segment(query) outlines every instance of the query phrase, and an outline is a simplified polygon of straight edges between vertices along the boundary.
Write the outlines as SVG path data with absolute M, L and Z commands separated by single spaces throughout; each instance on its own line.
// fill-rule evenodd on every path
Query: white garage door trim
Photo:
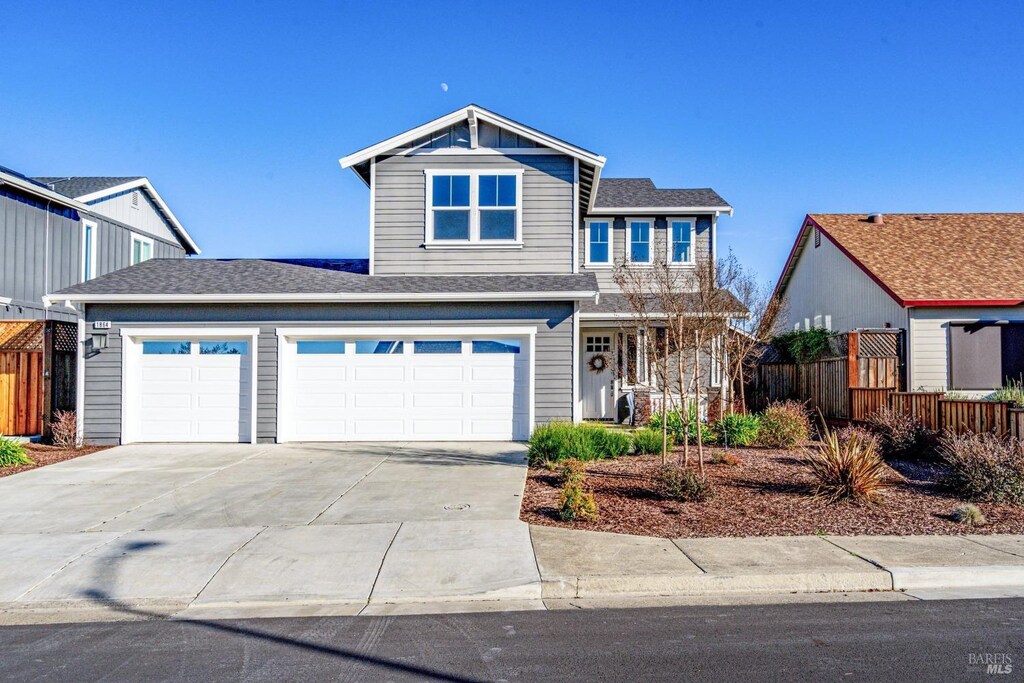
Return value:
M 199 327 L 161 327 L 157 328 L 121 328 L 122 346 L 121 395 L 121 444 L 140 442 L 140 435 L 135 433 L 135 423 L 137 416 L 131 398 L 137 385 L 142 342 L 148 340 L 173 339 L 205 340 L 225 338 L 248 341 L 250 351 L 250 418 L 249 443 L 256 443 L 257 425 L 257 398 L 258 394 L 257 379 L 259 329 L 248 327 L 225 327 L 221 328 Z
M 289 345 L 296 340 L 309 340 L 327 338 L 400 338 L 405 340 L 415 337 L 422 339 L 485 337 L 518 337 L 526 341 L 528 356 L 528 378 L 525 399 L 527 403 L 527 434 L 532 433 L 535 423 L 535 402 L 536 326 L 411 326 L 397 324 L 386 327 L 339 326 L 325 327 L 299 327 L 277 328 L 278 348 L 277 442 L 294 441 L 289 399 L 290 383 L 287 365 L 291 356 Z

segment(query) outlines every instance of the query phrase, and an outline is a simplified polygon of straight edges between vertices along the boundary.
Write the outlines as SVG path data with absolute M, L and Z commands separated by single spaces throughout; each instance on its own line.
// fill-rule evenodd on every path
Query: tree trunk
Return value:
M 669 386 L 668 375 L 669 360 L 668 355 L 668 350 L 667 337 L 663 346 L 662 357 L 663 378 L 662 385 L 662 408 L 661 412 L 662 420 L 662 465 L 666 465 L 668 456 L 667 425 L 668 403 L 668 390 Z
M 698 458 L 698 470 L 701 477 L 705 477 L 704 468 L 704 459 L 702 437 L 702 431 L 700 422 L 699 407 L 699 401 L 701 393 L 700 367 L 699 362 L 700 355 L 699 344 L 699 335 L 695 334 L 694 360 L 695 358 L 694 373 L 696 390 L 695 397 L 694 425 L 695 429 Z

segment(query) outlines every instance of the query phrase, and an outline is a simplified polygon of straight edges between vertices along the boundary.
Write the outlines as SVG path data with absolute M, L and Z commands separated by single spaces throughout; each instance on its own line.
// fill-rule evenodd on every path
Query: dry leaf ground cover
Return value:
M 103 446 L 88 446 L 75 450 L 58 448 L 53 446 L 36 443 L 25 443 L 25 448 L 27 455 L 35 464 L 27 465 L 0 467 L 0 477 L 8 476 L 22 472 L 104 450 L 109 447 Z
M 812 480 L 804 468 L 799 451 L 752 449 L 728 449 L 739 464 L 705 465 L 717 493 L 712 500 L 700 503 L 682 503 L 664 499 L 657 494 L 657 471 L 661 463 L 660 456 L 631 456 L 587 463 L 587 486 L 596 496 L 599 518 L 592 522 L 561 523 L 557 515 L 561 475 L 543 468 L 530 468 L 520 517 L 527 523 L 661 537 L 762 536 L 823 534 L 840 535 L 869 534 L 899 535 L 906 534 L 1024 533 L 1024 508 L 1011 505 L 979 504 L 988 522 L 983 527 L 968 527 L 954 522 L 950 517 L 953 506 L 961 502 L 938 486 L 942 471 L 936 464 L 892 462 L 892 486 L 883 492 L 879 504 L 865 505 L 846 503 L 828 505 L 810 495 Z M 725 452 L 712 447 L 707 454 Z

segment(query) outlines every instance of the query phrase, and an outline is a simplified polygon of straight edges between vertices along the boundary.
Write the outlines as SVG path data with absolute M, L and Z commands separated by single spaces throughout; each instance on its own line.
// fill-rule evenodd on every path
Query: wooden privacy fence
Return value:
M 47 434 L 50 421 L 55 410 L 75 410 L 77 354 L 77 324 L 57 321 L 0 321 L 0 435 L 26 435 Z
M 43 400 L 42 384 L 43 366 L 43 351 L 0 351 L 0 435 L 29 435 L 42 433 Z
M 901 364 L 899 352 L 900 345 L 897 331 L 864 331 L 837 335 L 833 338 L 829 356 L 806 363 L 784 363 L 772 358 L 756 367 L 751 385 L 746 392 L 754 409 L 763 409 L 769 402 L 790 399 L 800 401 L 829 420 L 857 419 L 852 416 L 874 412 L 886 399 L 886 393 L 899 389 Z
M 900 392 L 884 389 L 874 390 L 854 389 L 850 392 L 873 392 L 870 397 L 855 405 L 852 420 L 861 421 L 868 419 L 870 415 L 886 405 L 894 411 L 913 417 L 927 429 L 934 431 L 946 431 L 958 434 L 970 433 L 990 433 L 1013 436 L 1024 439 L 1024 408 L 1016 408 L 1012 403 L 982 400 L 947 399 L 943 392 Z

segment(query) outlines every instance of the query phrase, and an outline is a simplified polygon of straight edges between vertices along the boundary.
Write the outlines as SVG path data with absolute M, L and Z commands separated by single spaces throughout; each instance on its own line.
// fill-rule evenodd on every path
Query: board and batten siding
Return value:
M 912 390 L 936 391 L 960 389 L 949 386 L 949 328 L 951 323 L 1001 320 L 1024 323 L 1024 306 L 1011 307 L 984 307 L 910 308 L 909 361 L 909 385 Z M 979 397 L 991 392 L 985 391 L 964 392 Z
M 509 274 L 572 273 L 573 165 L 571 157 L 557 154 L 525 155 L 450 154 L 434 155 L 426 154 L 378 158 L 375 165 L 373 258 L 374 274 Z M 424 249 L 426 217 L 426 169 L 524 169 L 522 180 L 522 247 L 503 249 Z
M 90 333 L 95 320 L 111 321 L 107 349 L 84 361 L 84 437 L 89 444 L 108 445 L 119 443 L 121 432 L 121 329 L 125 327 L 258 327 L 257 369 L 257 441 L 272 442 L 277 439 L 277 327 L 391 325 L 398 336 L 403 325 L 536 325 L 534 413 L 537 424 L 557 419 L 570 419 L 572 407 L 572 326 L 573 306 L 570 302 L 482 304 L 463 303 L 441 304 L 348 304 L 242 305 L 216 304 L 90 305 L 85 307 L 86 333 Z
M 786 329 L 816 327 L 829 329 L 835 332 L 845 332 L 856 329 L 885 327 L 887 323 L 898 330 L 907 328 L 907 314 L 905 309 L 889 295 L 823 234 L 818 248 L 814 246 L 813 235 L 810 235 L 797 261 L 785 294 L 788 304 Z
M 90 203 L 94 212 L 124 224 L 133 226 L 147 234 L 168 241 L 174 242 L 178 239 L 166 220 L 146 193 L 140 189 L 135 191 L 117 195 Z M 133 192 L 137 194 L 137 202 L 133 205 L 132 200 Z
M 613 220 L 612 250 L 612 264 L 604 266 L 586 266 L 588 240 L 587 221 L 581 221 L 577 242 L 577 255 L 580 272 L 593 272 L 598 281 L 600 291 L 608 293 L 621 291 L 614 281 L 614 265 L 624 263 L 626 256 L 626 249 L 629 239 L 625 216 L 612 217 L 592 216 L 587 220 Z M 652 258 L 656 263 L 666 261 L 668 246 L 667 218 L 645 216 L 641 214 L 632 214 L 627 217 L 633 219 L 649 219 L 654 221 L 654 228 L 652 238 Z M 696 236 L 696 258 L 708 258 L 711 251 L 711 238 L 713 222 L 710 216 L 679 216 L 683 218 L 697 217 Z
M 82 281 L 82 259 L 83 219 L 95 223 L 97 227 L 96 277 L 130 265 L 132 233 L 145 234 L 102 217 L 83 213 L 78 220 L 4 196 L 0 197 L 0 296 L 13 299 L 8 311 L 0 306 L 0 317 L 11 319 L 76 319 L 75 313 L 57 307 L 45 308 L 42 297 Z M 157 258 L 177 258 L 186 256 L 184 249 L 177 243 L 153 237 L 153 256 Z

